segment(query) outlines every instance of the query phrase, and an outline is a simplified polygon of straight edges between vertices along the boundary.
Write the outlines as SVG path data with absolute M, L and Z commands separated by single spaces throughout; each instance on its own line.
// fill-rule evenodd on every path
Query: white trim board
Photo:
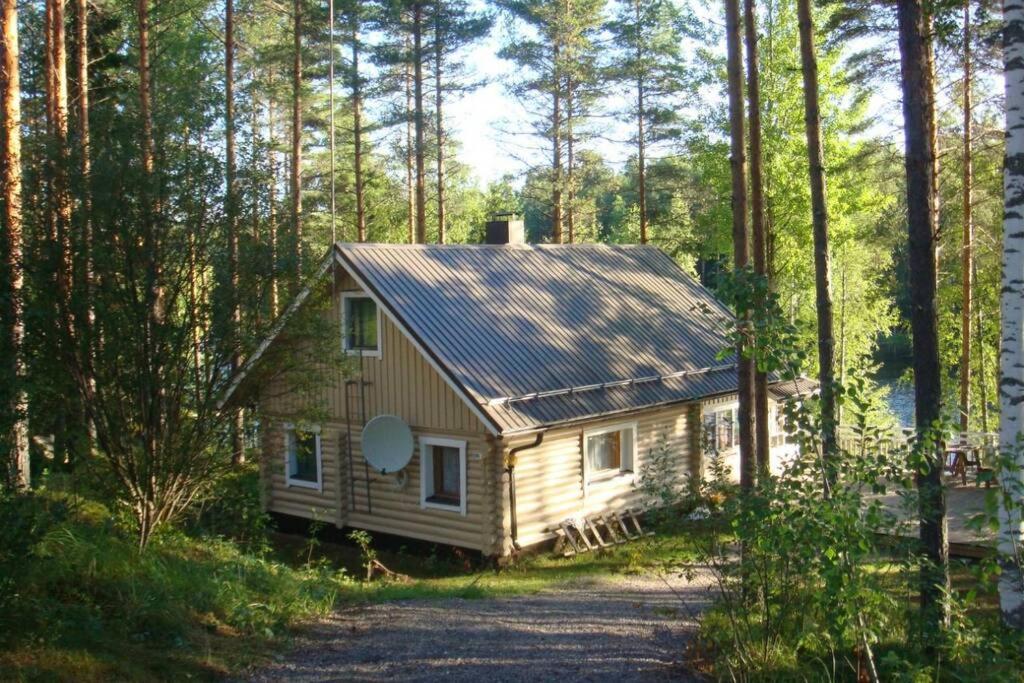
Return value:
M 420 504 L 422 509 L 435 509 L 458 513 L 463 516 L 467 516 L 467 485 L 468 481 L 467 464 L 467 441 L 435 436 L 424 435 L 419 437 L 420 447 Z M 428 455 L 428 449 L 433 446 L 439 446 L 459 449 L 459 458 L 460 494 L 458 506 L 432 502 L 427 500 L 428 494 L 427 488 L 428 474 L 432 481 L 433 473 L 433 455 Z M 428 470 L 428 456 L 431 462 Z

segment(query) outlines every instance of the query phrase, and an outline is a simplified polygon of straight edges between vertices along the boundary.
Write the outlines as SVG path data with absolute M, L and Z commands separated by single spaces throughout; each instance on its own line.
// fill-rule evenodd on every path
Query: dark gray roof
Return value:
M 817 381 L 802 376 L 791 380 L 782 380 L 770 386 L 769 393 L 776 401 L 783 401 L 810 396 L 817 392 L 819 385 Z
M 729 344 L 721 329 L 721 320 L 731 316 L 728 310 L 657 248 L 649 246 L 573 245 L 546 246 L 524 245 L 509 246 L 338 244 L 338 257 L 383 303 L 461 390 L 505 433 L 736 391 L 734 358 L 716 358 Z

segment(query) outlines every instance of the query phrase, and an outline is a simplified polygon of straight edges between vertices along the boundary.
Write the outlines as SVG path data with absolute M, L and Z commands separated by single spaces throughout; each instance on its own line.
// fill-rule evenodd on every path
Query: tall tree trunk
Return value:
M 983 306 L 974 306 L 975 316 L 974 332 L 975 336 L 975 346 L 978 357 L 977 367 L 979 383 L 981 422 L 982 431 L 987 434 L 989 430 L 988 399 L 988 371 L 986 361 L 986 354 L 984 334 L 984 322 L 982 310 Z M 972 273 L 974 282 L 978 281 L 977 260 L 972 261 Z
M 234 0 L 225 0 L 225 120 L 226 156 L 225 173 L 228 262 L 228 298 L 230 309 L 229 335 L 231 350 L 231 373 L 237 373 L 241 366 L 241 310 L 239 298 L 239 203 L 237 183 L 234 88 L 234 53 L 235 49 L 234 32 Z M 244 411 L 240 408 L 235 408 L 232 417 L 232 462 L 237 465 L 244 462 Z
M 278 242 L 276 201 L 276 191 L 278 180 L 277 153 L 276 148 L 276 126 L 274 114 L 276 105 L 272 95 L 268 100 L 267 108 L 268 118 L 268 170 L 269 174 L 268 193 L 268 233 L 267 237 L 269 250 L 269 309 L 271 319 L 276 319 L 279 309 L 278 260 Z M 273 93 L 273 86 L 269 90 Z
M 293 9 L 294 16 L 293 39 L 292 98 L 292 126 L 291 175 L 290 182 L 293 241 L 293 273 L 295 288 L 301 282 L 302 272 L 302 199 L 301 195 L 302 131 L 301 92 L 302 80 L 302 0 L 294 0 Z
M 936 198 L 935 187 L 934 87 L 930 65 L 930 34 L 923 0 L 899 0 L 897 8 L 903 101 L 908 220 L 909 275 L 914 365 L 916 429 L 919 437 L 919 466 L 916 476 L 919 494 L 920 536 L 925 557 L 921 572 L 921 608 L 927 631 L 938 635 L 948 621 L 948 541 L 945 520 L 945 496 L 942 483 L 943 453 L 936 430 L 940 418 L 941 376 L 937 333 L 935 226 Z
M 640 243 L 645 245 L 648 241 L 648 227 L 646 178 L 646 134 L 645 129 L 646 107 L 645 100 L 646 90 L 644 77 L 643 74 L 637 76 L 636 85 L 637 109 L 637 121 L 638 185 L 638 202 L 640 237 Z M 635 19 L 637 27 L 641 26 L 642 18 L 642 7 L 641 0 L 634 0 L 633 5 Z M 635 57 L 638 64 L 641 63 L 643 54 L 642 42 L 638 40 Z
M 727 74 L 728 72 L 732 202 L 732 228 L 734 267 L 738 271 L 747 267 L 749 263 L 749 249 L 747 235 L 747 201 L 743 91 L 744 87 L 741 26 L 738 0 L 726 0 Z M 745 356 L 745 344 L 741 341 L 737 349 L 738 373 L 738 406 L 740 466 L 740 485 L 743 490 L 748 491 L 753 488 L 755 472 L 755 458 L 753 439 L 753 362 Z M 738 325 L 745 326 L 749 324 L 749 311 L 737 310 Z
M 556 43 L 553 47 L 553 62 L 555 66 L 555 73 L 552 79 L 553 85 L 552 121 L 551 130 L 552 152 L 552 207 L 551 211 L 552 227 L 552 239 L 555 244 L 562 244 L 562 168 L 561 129 L 562 125 L 561 100 L 561 86 L 557 65 L 560 59 L 560 52 L 559 47 Z
M 1020 571 L 1022 531 L 1020 494 L 1024 481 L 1024 363 L 1024 4 L 1019 0 L 1006 0 L 1004 7 L 1003 55 L 1005 72 L 1006 138 L 1004 173 L 1005 210 L 1004 217 L 1001 309 L 1000 400 L 1000 449 L 1017 467 L 1002 473 L 1002 489 L 1016 504 L 1015 509 L 1001 506 L 999 547 L 1003 572 L 999 582 L 1000 605 L 1004 620 L 1018 628 L 1024 628 L 1024 587 Z
M 434 47 L 435 105 L 437 152 L 436 170 L 437 174 L 437 207 L 438 229 L 438 243 L 445 244 L 446 203 L 445 186 L 445 135 L 443 113 L 443 98 L 442 79 L 443 57 L 442 14 L 444 10 L 443 3 L 438 0 L 435 9 Z
M 364 192 L 362 137 L 362 86 L 359 62 L 360 54 L 359 35 L 360 31 L 359 14 L 359 8 L 355 7 L 352 11 L 351 39 L 352 99 L 353 130 L 354 146 L 354 163 L 357 235 L 357 242 L 365 242 L 367 237 L 366 232 L 365 197 Z
M 744 13 L 746 53 L 747 58 L 750 164 L 750 190 L 753 258 L 756 275 L 767 278 L 766 233 L 764 192 L 760 90 L 758 48 L 758 27 L 755 14 L 754 0 L 744 0 Z M 768 476 L 770 472 L 770 438 L 769 434 L 767 377 L 766 373 L 755 369 L 754 389 L 755 437 L 756 460 L 760 476 Z
M 404 53 L 408 56 L 404 66 L 404 72 L 406 103 L 406 188 L 408 235 L 409 243 L 416 243 L 416 205 L 414 179 L 414 105 L 412 79 L 411 48 L 410 36 L 405 35 Z
M 836 437 L 836 421 L 834 383 L 834 351 L 833 308 L 830 286 L 829 233 L 819 101 L 819 91 L 815 36 L 810 0 L 797 0 L 804 93 L 805 121 L 811 191 L 817 318 L 818 352 L 821 410 L 822 438 L 826 486 L 830 486 L 835 477 Z
M 90 109 L 88 27 L 88 0 L 76 0 L 75 29 L 77 40 L 77 67 L 76 92 L 78 107 L 79 167 L 81 192 L 80 215 L 80 255 L 81 261 L 80 278 L 81 296 L 84 302 L 84 314 L 78 322 L 82 343 L 81 350 L 86 361 L 84 365 L 84 381 L 89 388 L 88 394 L 95 394 L 95 381 L 92 369 L 94 346 L 96 342 L 94 295 L 94 277 L 92 203 Z M 90 444 L 95 440 L 95 426 L 90 422 L 89 426 Z
M 971 88 L 972 84 L 971 59 L 970 0 L 965 0 L 963 14 L 964 61 L 963 66 L 964 79 L 963 90 L 963 203 L 962 296 L 961 327 L 962 336 L 960 378 L 960 429 L 964 432 L 968 431 L 970 422 L 971 352 L 971 321 L 973 301 L 972 263 L 973 259 L 972 173 L 972 109 Z
M 10 403 L 6 408 L 11 416 L 10 431 L 5 435 L 11 456 L 5 474 L 7 480 L 15 487 L 28 487 L 30 483 L 28 423 L 28 402 L 23 382 L 25 370 L 24 354 L 23 285 L 24 280 L 23 259 L 21 153 L 21 124 L 17 0 L 3 0 L 0 27 L 2 35 L 2 71 L 0 75 L 0 92 L 2 96 L 2 153 L 0 157 L 2 164 L 3 229 L 6 281 L 2 283 L 5 291 L 0 301 L 4 302 L 3 330 L 7 355 L 5 370 L 11 391 Z
M 575 173 L 574 116 L 574 85 L 570 75 L 566 80 L 565 116 L 566 128 L 566 149 L 567 153 L 566 166 L 566 204 L 565 209 L 568 244 L 575 243 L 576 200 L 575 193 Z
M 46 96 L 51 149 L 48 155 L 49 207 L 54 250 L 55 286 L 57 298 L 57 349 L 69 359 L 76 344 L 71 295 L 73 275 L 71 233 L 72 210 L 68 171 L 70 162 L 67 63 L 64 0 L 47 0 L 45 9 L 46 25 Z M 73 411 L 66 402 L 61 402 L 55 431 L 54 452 L 58 462 L 72 462 L 74 431 L 69 423 Z
M 412 24 L 413 40 L 413 59 L 414 97 L 415 103 L 414 116 L 415 138 L 415 190 L 416 212 L 416 243 L 426 243 L 426 206 L 425 183 L 425 122 L 423 61 L 424 57 L 423 44 L 423 2 L 415 2 L 413 6 L 413 20 Z

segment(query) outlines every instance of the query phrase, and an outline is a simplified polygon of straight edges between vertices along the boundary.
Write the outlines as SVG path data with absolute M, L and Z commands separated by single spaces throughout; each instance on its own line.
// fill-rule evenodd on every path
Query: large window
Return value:
M 318 430 L 301 430 L 289 425 L 285 429 L 285 451 L 286 485 L 293 486 L 322 489 L 322 460 L 320 435 Z
M 466 515 L 466 442 L 457 440 L 433 437 L 421 437 L 421 505 L 426 508 L 434 508 L 455 511 Z
M 734 406 L 705 412 L 703 419 L 704 435 L 706 446 L 711 450 L 721 453 L 733 448 L 738 444 L 738 431 L 737 410 Z
M 634 463 L 636 425 L 617 425 L 584 432 L 584 456 L 587 480 L 599 479 L 633 471 Z
M 370 297 L 360 294 L 344 293 L 342 299 L 343 349 L 352 354 L 379 355 L 380 351 L 379 336 L 379 313 L 375 302 Z

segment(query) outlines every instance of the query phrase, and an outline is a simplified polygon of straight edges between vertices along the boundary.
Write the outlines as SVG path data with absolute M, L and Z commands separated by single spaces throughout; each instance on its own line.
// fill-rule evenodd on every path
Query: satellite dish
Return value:
M 374 469 L 383 474 L 391 474 L 399 471 L 407 466 L 413 455 L 414 442 L 412 433 L 408 425 L 399 417 L 392 415 L 380 415 L 370 420 L 362 430 L 362 449 L 365 460 Z

